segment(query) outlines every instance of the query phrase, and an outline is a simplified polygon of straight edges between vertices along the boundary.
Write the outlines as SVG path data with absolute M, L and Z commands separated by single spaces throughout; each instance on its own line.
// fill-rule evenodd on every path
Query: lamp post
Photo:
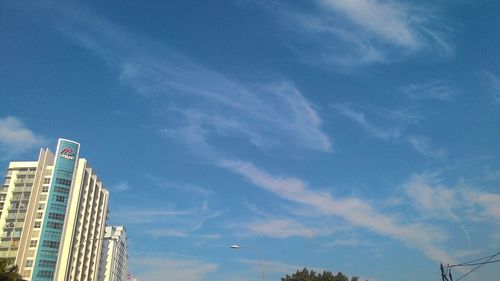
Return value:
M 235 244 L 230 246 L 231 249 L 237 250 L 241 248 L 244 248 L 252 250 L 256 252 L 260 260 L 262 273 L 262 281 L 265 281 L 265 274 L 264 263 L 264 259 L 262 253 L 257 249 L 252 247 L 246 246 L 242 246 Z

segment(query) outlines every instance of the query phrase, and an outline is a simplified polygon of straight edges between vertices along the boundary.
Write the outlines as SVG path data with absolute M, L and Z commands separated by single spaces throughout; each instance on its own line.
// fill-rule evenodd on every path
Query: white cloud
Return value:
M 133 208 L 119 209 L 112 212 L 111 216 L 114 221 L 118 221 L 122 224 L 131 225 L 140 225 L 141 227 L 137 228 L 142 234 L 154 237 L 197 237 L 201 241 L 218 239 L 220 236 L 216 233 L 200 233 L 207 221 L 221 216 L 221 212 L 210 210 L 207 202 L 202 202 L 198 207 L 181 209 L 173 207 L 165 202 L 161 208 Z
M 402 132 L 401 125 L 392 126 L 388 128 L 383 128 L 378 126 L 367 120 L 366 115 L 362 112 L 354 110 L 349 104 L 337 104 L 332 107 L 337 110 L 337 112 L 347 117 L 355 122 L 363 128 L 367 132 L 372 136 L 376 138 L 387 140 L 391 140 L 396 139 L 400 136 Z
M 493 222 L 500 223 L 500 194 L 488 192 L 461 186 L 452 188 L 441 184 L 437 174 L 424 174 L 422 175 L 414 175 L 405 185 L 405 191 L 410 198 L 414 201 L 417 207 L 428 215 L 441 219 L 446 218 L 460 223 L 463 217 L 470 220 L 486 220 Z
M 18 118 L 14 117 L 6 117 L 0 119 L 0 151 L 2 154 L 1 158 L 7 159 L 9 158 L 42 146 L 46 141 L 44 137 L 36 134 L 28 128 Z
M 207 275 L 217 271 L 219 265 L 217 264 L 194 259 L 182 259 L 166 257 L 159 257 L 144 256 L 140 257 L 136 257 L 131 260 L 131 266 L 136 274 L 138 280 L 153 280 L 176 281 L 180 280 L 187 281 L 199 281 L 206 280 Z
M 196 147 L 209 151 L 211 138 L 228 137 L 249 143 L 261 148 L 289 145 L 309 149 L 330 152 L 332 145 L 330 139 L 321 129 L 322 121 L 313 104 L 309 102 L 292 82 L 283 78 L 262 79 L 257 82 L 243 82 L 231 77 L 206 68 L 184 55 L 145 38 L 139 38 L 131 33 L 122 30 L 112 23 L 90 14 L 83 15 L 73 11 L 73 17 L 63 16 L 57 20 L 62 32 L 68 37 L 101 57 L 118 70 L 120 79 L 145 97 L 152 99 L 167 111 L 165 115 L 166 121 L 177 124 L 177 126 L 169 125 L 161 132 Z
M 432 147 L 428 138 L 419 136 L 411 135 L 408 137 L 408 141 L 416 151 L 426 156 L 433 158 L 440 158 L 444 156 L 445 154 L 445 150 L 443 149 L 436 149 Z
M 335 247 L 339 246 L 344 247 L 358 247 L 362 246 L 365 247 L 371 245 L 368 242 L 360 240 L 356 238 L 351 238 L 343 239 L 339 238 L 325 244 L 322 246 L 327 247 Z
M 459 90 L 443 80 L 433 80 L 425 83 L 417 84 L 411 84 L 401 88 L 402 92 L 406 94 L 410 99 L 417 100 L 431 99 L 438 100 L 448 101 L 453 100 L 456 95 L 460 94 L 460 90 Z
M 178 191 L 187 193 L 200 195 L 203 197 L 207 197 L 213 194 L 213 191 L 195 184 L 186 183 L 169 180 L 153 176 L 148 176 L 147 178 L 152 181 L 155 185 L 161 188 L 177 190 Z
M 209 209 L 207 203 L 203 202 L 199 207 L 195 208 L 179 209 L 172 207 L 166 202 L 163 207 L 154 209 L 153 208 L 147 209 L 135 209 L 131 208 L 121 209 L 113 212 L 113 216 L 119 217 L 128 224 L 134 224 L 153 223 L 167 221 L 171 221 L 177 218 L 184 218 L 184 220 L 189 220 L 193 222 L 197 219 L 209 219 L 217 217 L 222 214 L 219 212 L 214 212 Z
M 432 212 L 434 216 L 447 217 L 457 222 L 459 219 L 452 210 L 457 204 L 456 192 L 435 182 L 435 175 L 423 175 L 421 176 L 414 176 L 405 185 L 405 191 L 414 201 L 419 208 L 428 212 Z
M 419 48 L 421 43 L 412 26 L 413 22 L 410 13 L 410 7 L 387 1 L 365 0 L 321 0 L 322 7 L 333 9 L 346 17 L 356 25 L 380 38 L 380 39 L 395 45 L 398 45 L 410 48 Z
M 411 4 L 392 1 L 362 0 L 317 0 L 316 7 L 309 11 L 303 9 L 294 11 L 286 8 L 276 9 L 278 14 L 282 14 L 282 22 L 301 35 L 307 43 L 303 42 L 296 44 L 296 50 L 307 55 L 320 63 L 335 64 L 345 66 L 353 66 L 366 63 L 385 62 L 395 59 L 400 59 L 418 52 L 436 54 L 440 56 L 449 56 L 453 54 L 453 50 L 445 37 L 450 31 L 442 22 L 436 14 L 435 10 L 417 7 Z
M 146 233 L 156 238 L 163 237 L 167 237 L 188 238 L 186 237 L 196 238 L 196 241 L 201 242 L 207 240 L 217 240 L 221 238 L 221 234 L 216 233 L 208 234 L 198 234 L 192 233 L 199 229 L 203 225 L 199 224 L 189 229 L 183 228 L 161 228 L 155 227 L 146 231 Z
M 499 104 L 500 104 L 500 78 L 492 73 L 487 71 L 483 71 L 483 74 L 486 79 L 488 88 L 488 91 L 492 98 Z
M 500 223 L 500 194 L 479 191 L 471 189 L 463 189 L 460 191 L 463 199 L 464 204 L 468 205 L 470 208 L 474 208 L 479 211 L 479 213 L 471 212 L 472 219 L 477 217 L 478 215 L 488 220 L 492 220 L 493 222 Z
M 264 220 L 256 220 L 252 222 L 238 226 L 253 234 L 267 236 L 277 238 L 299 237 L 312 238 L 318 236 L 321 232 L 319 229 L 308 227 L 291 219 L 278 219 L 274 219 Z
M 459 224 L 470 247 L 473 242 L 466 227 L 466 222 L 471 221 L 489 221 L 493 223 L 500 223 L 500 194 L 484 192 L 463 187 L 453 188 L 447 187 L 440 183 L 437 174 L 425 174 L 423 175 L 414 175 L 405 185 L 405 191 L 409 197 L 413 200 L 415 207 L 419 210 L 426 216 L 436 220 L 448 220 Z
M 123 181 L 118 183 L 114 185 L 113 185 L 109 188 L 111 192 L 115 192 L 118 193 L 123 192 L 129 190 L 130 190 L 130 186 L 127 182 Z
M 373 108 L 367 113 L 370 113 L 372 118 L 368 119 L 366 113 L 353 109 L 351 105 L 345 103 L 343 104 L 335 104 L 331 106 L 339 113 L 348 118 L 356 123 L 372 137 L 388 141 L 397 141 L 404 137 L 404 131 L 409 124 L 417 122 L 421 117 L 402 111 L 392 111 Z M 444 157 L 446 153 L 444 149 L 439 149 L 432 147 L 429 138 L 421 136 L 409 135 L 406 139 L 411 146 L 418 152 L 428 157 L 435 158 L 440 158 Z M 388 125 L 382 126 L 378 125 L 371 119 L 378 119 L 380 123 L 384 123 Z
M 440 246 L 440 242 L 446 239 L 446 235 L 438 229 L 419 223 L 400 223 L 394 217 L 379 212 L 367 202 L 357 198 L 344 198 L 342 199 L 334 198 L 330 193 L 314 191 L 304 182 L 296 178 L 273 176 L 259 169 L 252 164 L 247 162 L 233 161 L 225 161 L 220 165 L 243 176 L 255 185 L 271 192 L 278 196 L 316 209 L 326 215 L 335 215 L 356 226 L 370 230 L 380 235 L 387 236 L 400 241 L 406 245 L 420 250 L 430 258 L 436 261 L 443 261 L 452 262 L 452 258 Z

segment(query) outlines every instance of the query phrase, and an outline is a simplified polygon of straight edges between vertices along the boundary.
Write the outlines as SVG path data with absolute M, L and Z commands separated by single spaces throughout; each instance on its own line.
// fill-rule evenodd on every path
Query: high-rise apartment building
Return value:
M 128 281 L 128 251 L 126 231 L 123 226 L 108 226 L 107 225 L 103 242 L 103 248 L 99 273 L 99 281 Z
M 102 241 L 104 234 L 109 194 L 85 159 L 79 157 L 79 144 L 74 141 L 59 139 L 55 155 L 48 149 L 41 150 L 37 161 L 10 162 L 5 181 L 0 191 L 0 257 L 13 257 L 24 279 L 33 281 L 72 280 L 97 280 Z

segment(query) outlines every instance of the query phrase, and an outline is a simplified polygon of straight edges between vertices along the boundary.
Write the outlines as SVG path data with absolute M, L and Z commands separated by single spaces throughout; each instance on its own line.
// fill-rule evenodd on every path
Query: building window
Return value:
M 30 243 L 30 247 L 36 247 L 37 245 L 37 240 L 31 240 Z
M 46 240 L 44 241 L 43 242 L 43 247 L 50 248 L 58 248 L 59 246 L 59 242 L 56 241 Z
M 34 228 L 37 229 L 41 227 L 41 222 L 38 221 L 34 223 Z
M 55 198 L 57 202 L 65 202 L 66 197 L 65 196 L 57 195 L 56 194 L 56 198 Z
M 38 210 L 43 210 L 45 208 L 45 204 L 44 203 L 40 203 L 38 206 Z
M 49 188 L 49 186 L 43 186 L 42 188 L 42 192 L 48 192 Z
M 49 216 L 50 219 L 59 220 L 63 221 L 65 217 L 65 215 L 63 214 L 55 213 L 51 212 L 50 211 Z
M 38 272 L 37 277 L 46 278 L 52 278 L 54 274 L 54 272 L 53 271 L 45 270 L 41 270 L 39 271 Z
M 50 177 L 45 177 L 44 180 L 44 184 L 49 184 L 50 182 Z
M 27 260 L 26 263 L 25 267 L 32 267 L 33 265 L 33 260 Z
M 47 227 L 54 229 L 62 229 L 63 227 L 63 223 L 54 222 L 50 222 L 50 220 L 47 224 Z
M 55 191 L 60 193 L 69 194 L 70 189 L 68 188 L 67 188 L 60 186 L 55 186 Z
M 71 187 L 71 180 L 64 179 L 60 178 L 56 178 L 56 183 L 59 184 L 64 185 L 69 187 L 70 185 Z
M 42 219 L 43 217 L 43 212 L 37 212 L 36 220 L 37 219 Z
M 42 260 L 44 259 L 40 260 L 40 266 L 45 267 L 50 267 L 55 268 L 56 265 L 56 261 L 48 260 Z

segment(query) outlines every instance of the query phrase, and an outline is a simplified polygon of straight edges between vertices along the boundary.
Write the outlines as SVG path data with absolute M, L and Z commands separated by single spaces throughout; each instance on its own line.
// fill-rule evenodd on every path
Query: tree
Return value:
M 281 281 L 349 281 L 349 278 L 345 275 L 339 271 L 335 276 L 331 271 L 323 271 L 323 273 L 317 273 L 312 270 L 307 270 L 309 269 L 305 268 L 301 271 L 297 270 L 297 272 L 291 275 L 287 275 L 283 278 L 281 278 Z M 359 281 L 359 276 L 353 276 L 350 281 Z
M 24 281 L 21 276 L 17 273 L 18 269 L 17 265 L 13 264 L 13 260 L 11 259 L 4 258 L 0 258 L 0 280 L 3 281 Z

